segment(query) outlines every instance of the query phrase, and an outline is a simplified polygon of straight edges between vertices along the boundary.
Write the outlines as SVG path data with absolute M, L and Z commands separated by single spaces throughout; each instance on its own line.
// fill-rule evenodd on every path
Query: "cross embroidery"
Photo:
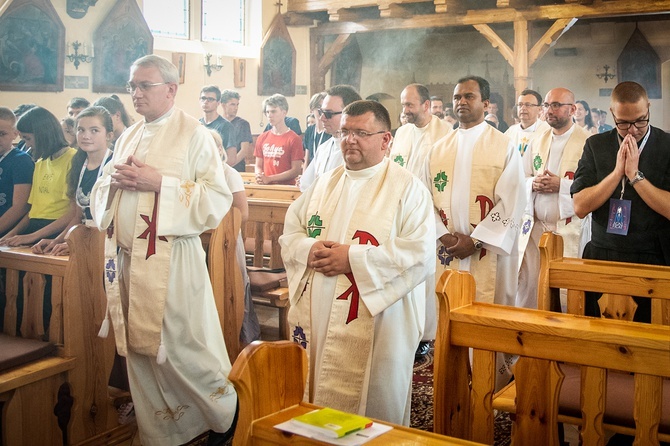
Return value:
M 340 295 L 335 299 L 340 300 L 348 300 L 349 296 L 351 295 L 350 307 L 346 323 L 347 324 L 358 318 L 358 312 L 360 295 L 352 272 L 344 274 L 352 284 Z M 359 244 L 363 245 L 368 243 L 374 246 L 379 246 L 379 243 L 373 235 L 366 231 L 356 230 L 352 238 L 353 239 L 359 238 Z
M 138 236 L 138 239 L 148 239 L 148 245 L 145 260 L 156 253 L 156 237 L 157 227 L 156 219 L 158 200 L 158 194 L 156 191 L 155 195 L 154 204 L 151 219 L 146 215 L 140 213 L 140 216 L 148 226 L 148 227 L 142 234 Z M 158 236 L 159 240 L 167 242 L 167 238 L 163 236 Z

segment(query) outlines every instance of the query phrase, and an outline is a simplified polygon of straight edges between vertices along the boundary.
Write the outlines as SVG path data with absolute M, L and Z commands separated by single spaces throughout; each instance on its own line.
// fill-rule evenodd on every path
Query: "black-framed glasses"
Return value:
M 617 121 L 617 119 L 613 112 L 612 113 L 615 125 L 618 129 L 623 130 L 629 130 L 631 126 L 635 126 L 638 129 L 642 129 L 646 127 L 649 123 L 650 119 L 649 118 L 649 110 L 645 118 L 636 120 L 632 122 L 630 121 Z
M 562 103 L 558 102 L 546 103 L 546 102 L 542 104 L 542 109 L 546 109 L 550 108 L 555 111 L 559 109 L 559 108 L 563 106 L 569 105 L 571 106 L 575 104 L 571 103 Z
M 139 89 L 139 91 L 143 92 L 153 87 L 169 84 L 171 82 L 159 82 L 155 83 L 141 82 L 137 85 L 130 82 L 126 84 L 126 88 L 127 92 L 131 94 L 135 92 L 136 89 Z
M 199 98 L 201 102 L 215 102 L 218 100 L 214 97 L 208 97 L 202 96 Z
M 342 111 L 337 112 L 333 111 L 329 111 L 318 108 L 317 110 L 320 116 L 325 116 L 326 119 L 330 119 L 334 116 L 337 115 L 342 114 Z
M 527 108 L 540 107 L 540 105 L 538 104 L 533 104 L 529 103 L 525 102 L 527 103 L 517 103 L 516 106 L 519 110 L 520 109 L 524 107 Z
M 356 139 L 364 139 L 369 137 L 373 135 L 385 133 L 387 131 L 383 130 L 376 132 L 369 132 L 362 130 L 353 130 L 343 129 L 338 132 L 338 136 L 344 139 L 348 138 L 350 135 Z

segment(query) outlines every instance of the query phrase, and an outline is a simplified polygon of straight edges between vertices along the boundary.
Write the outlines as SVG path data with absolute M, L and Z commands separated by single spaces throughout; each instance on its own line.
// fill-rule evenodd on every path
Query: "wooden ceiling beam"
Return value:
M 531 66 L 545 54 L 555 42 L 577 22 L 576 17 L 571 19 L 560 19 L 555 21 L 554 23 L 534 45 L 529 52 L 528 61 L 529 66 Z
M 316 32 L 321 35 L 330 35 L 335 34 L 425 28 L 432 28 L 499 23 L 510 23 L 520 19 L 525 21 L 570 19 L 574 17 L 585 18 L 600 18 L 616 16 L 668 13 L 670 3 L 666 0 L 648 0 L 644 2 L 637 0 L 613 0 L 605 2 L 599 2 L 592 5 L 575 4 L 571 5 L 551 5 L 531 7 L 523 10 L 516 10 L 512 8 L 504 8 L 484 10 L 469 10 L 463 14 L 441 13 L 414 16 L 410 18 L 392 18 L 368 19 L 356 22 L 323 23 L 316 28 Z M 453 0 L 444 0 L 448 3 Z M 436 3 L 441 0 L 434 0 Z
M 492 28 L 485 24 L 481 24 L 473 26 L 478 31 L 491 43 L 493 47 L 498 49 L 498 50 L 508 62 L 512 66 L 514 66 L 514 50 L 507 45 L 498 35 Z
M 319 74 L 325 76 L 325 75 L 331 67 L 335 59 L 340 52 L 346 47 L 349 42 L 352 35 L 350 34 L 342 34 L 337 36 L 335 40 L 325 52 L 322 57 L 319 61 L 318 66 L 318 70 Z

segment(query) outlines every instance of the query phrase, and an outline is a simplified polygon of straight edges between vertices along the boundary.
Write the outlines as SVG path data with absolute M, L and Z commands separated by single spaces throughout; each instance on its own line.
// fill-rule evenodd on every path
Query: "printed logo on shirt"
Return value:
M 277 146 L 272 144 L 265 143 L 263 146 L 263 156 L 267 158 L 281 158 L 285 152 L 283 146 Z
M 43 177 L 39 187 L 39 191 L 40 193 L 49 194 L 50 192 L 50 183 L 52 183 L 54 179 L 54 174 L 50 173 L 46 173 Z
M 318 213 L 311 216 L 308 222 L 307 227 L 308 237 L 315 238 L 321 235 L 322 229 L 324 229 L 323 222 Z
M 433 181 L 434 181 L 434 185 L 438 192 L 444 192 L 444 190 L 449 181 L 448 176 L 447 176 L 445 171 L 442 171 L 438 172 Z

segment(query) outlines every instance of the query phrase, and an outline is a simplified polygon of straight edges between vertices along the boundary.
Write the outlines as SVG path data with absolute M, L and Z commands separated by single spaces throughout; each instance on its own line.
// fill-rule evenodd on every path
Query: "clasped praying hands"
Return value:
M 126 163 L 114 165 L 116 171 L 111 174 L 112 180 L 112 186 L 122 190 L 148 192 L 161 192 L 162 175 L 154 168 L 140 161 L 134 156 L 129 156 Z
M 533 178 L 532 191 L 540 193 L 558 193 L 560 189 L 560 178 L 555 174 L 545 169 L 543 173 Z
M 342 244 L 331 241 L 318 241 L 312 245 L 309 253 L 307 266 L 328 277 L 352 272 L 348 257 L 349 245 Z

